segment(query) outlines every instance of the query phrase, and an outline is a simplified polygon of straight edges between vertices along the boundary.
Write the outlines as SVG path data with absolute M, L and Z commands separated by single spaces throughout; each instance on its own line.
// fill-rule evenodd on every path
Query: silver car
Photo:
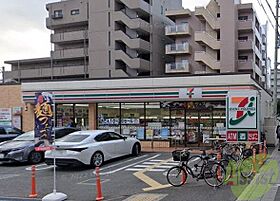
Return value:
M 35 151 L 35 146 L 39 146 L 44 142 L 39 142 L 39 143 L 35 145 L 34 135 L 34 131 L 29 131 L 11 140 L 0 143 L 0 162 L 28 162 L 32 164 L 36 164 L 42 162 L 44 159 L 44 154 L 46 154 L 42 151 L 38 152 L 39 151 Z M 63 127 L 61 128 L 55 128 L 56 138 L 60 138 L 71 133 L 80 130 L 76 128 L 71 128 Z

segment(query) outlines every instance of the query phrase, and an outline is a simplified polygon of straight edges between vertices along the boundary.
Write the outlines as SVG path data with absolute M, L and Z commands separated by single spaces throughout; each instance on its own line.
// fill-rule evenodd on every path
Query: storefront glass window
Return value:
M 121 103 L 121 132 L 123 135 L 136 137 L 139 139 L 144 139 L 144 113 L 144 103 Z
M 151 103 L 146 103 L 146 138 L 147 140 L 152 139 L 168 139 L 170 136 L 170 121 L 169 108 L 162 108 L 158 102 L 149 102 Z
M 226 114 L 225 110 L 219 109 L 214 109 L 213 114 L 213 137 L 220 136 L 218 137 L 226 138 Z
M 120 103 L 99 103 L 98 106 L 98 129 L 111 130 L 120 133 Z
M 68 126 L 66 125 L 70 122 L 70 118 L 74 118 L 74 104 L 57 104 L 56 109 L 56 126 L 59 127 Z
M 89 122 L 88 121 L 88 108 L 89 108 L 88 104 L 75 104 L 75 122 L 78 128 L 84 129 L 82 130 L 88 129 Z

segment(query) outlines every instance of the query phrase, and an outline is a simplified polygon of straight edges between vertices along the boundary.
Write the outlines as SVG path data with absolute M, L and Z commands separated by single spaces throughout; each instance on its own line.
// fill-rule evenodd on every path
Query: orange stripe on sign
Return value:
M 232 97 L 231 100 L 232 103 L 239 103 L 246 97 Z

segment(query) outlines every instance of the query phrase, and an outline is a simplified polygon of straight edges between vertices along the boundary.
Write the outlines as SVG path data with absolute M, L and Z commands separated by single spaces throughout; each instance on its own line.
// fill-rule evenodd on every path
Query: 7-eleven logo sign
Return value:
M 238 94 L 231 94 L 230 92 L 227 98 L 227 127 L 230 129 L 257 129 L 258 116 L 257 113 L 257 96 L 255 91 L 248 91 L 246 94 L 246 92 Z

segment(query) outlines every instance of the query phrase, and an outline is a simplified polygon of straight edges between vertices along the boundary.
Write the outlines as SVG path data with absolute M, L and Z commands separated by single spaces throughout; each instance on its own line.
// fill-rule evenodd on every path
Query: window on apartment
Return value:
M 217 13 L 217 18 L 220 18 L 220 13 Z
M 54 10 L 54 14 L 52 15 L 52 19 L 56 19 L 63 18 L 63 15 L 62 10 Z
M 248 20 L 248 16 L 238 16 L 238 20 L 244 20 L 244 21 Z
M 163 15 L 164 11 L 164 9 L 162 5 L 161 6 L 161 15 Z
M 240 41 L 247 41 L 248 40 L 248 36 L 239 36 L 238 39 Z
M 219 42 L 220 38 L 220 30 L 218 30 L 217 33 L 217 39 Z
M 247 61 L 248 60 L 248 56 L 244 55 L 239 55 L 238 58 L 238 60 L 243 61 Z
M 108 24 L 109 28 L 111 24 L 110 13 L 111 12 L 108 12 Z
M 79 9 L 73 9 L 75 10 L 71 10 L 71 15 L 79 15 Z

